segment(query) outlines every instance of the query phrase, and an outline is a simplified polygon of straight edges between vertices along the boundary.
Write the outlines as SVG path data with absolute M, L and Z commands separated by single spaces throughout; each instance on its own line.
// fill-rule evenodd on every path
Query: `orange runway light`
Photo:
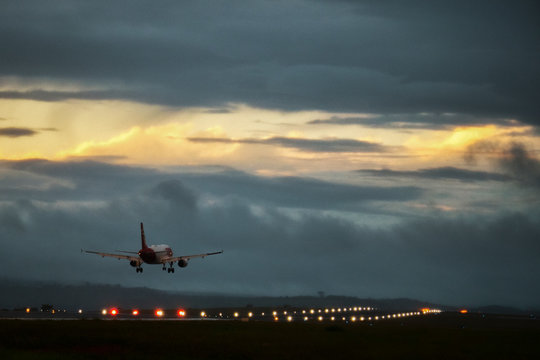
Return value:
M 461 314 L 465 314 L 468 313 L 468 310 L 466 309 L 462 309 L 459 311 Z

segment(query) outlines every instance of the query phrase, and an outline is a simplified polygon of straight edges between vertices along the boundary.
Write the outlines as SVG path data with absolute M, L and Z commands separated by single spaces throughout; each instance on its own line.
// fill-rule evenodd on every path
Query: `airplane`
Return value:
M 163 264 L 162 271 L 167 269 L 168 273 L 174 273 L 174 263 L 177 262 L 179 267 L 183 268 L 187 266 L 190 259 L 195 258 L 204 258 L 207 256 L 220 254 L 224 251 L 192 255 L 174 257 L 172 249 L 167 244 L 147 246 L 143 223 L 140 223 L 141 231 L 141 236 L 142 248 L 137 252 L 116 250 L 123 253 L 131 254 L 133 255 L 128 255 L 109 253 L 100 252 L 81 249 L 81 252 L 84 252 L 99 255 L 103 257 L 110 257 L 129 260 L 130 265 L 136 268 L 137 273 L 142 273 L 143 269 L 141 265 L 144 263 L 151 264 Z M 166 266 L 167 262 L 170 266 L 168 269 Z

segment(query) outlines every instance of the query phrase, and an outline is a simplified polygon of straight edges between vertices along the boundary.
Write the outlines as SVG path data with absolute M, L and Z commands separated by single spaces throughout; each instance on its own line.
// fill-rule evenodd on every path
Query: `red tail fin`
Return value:
M 142 221 L 140 224 L 141 228 L 141 235 L 142 249 L 146 249 L 148 247 L 146 243 L 146 240 L 144 230 L 144 229 Z

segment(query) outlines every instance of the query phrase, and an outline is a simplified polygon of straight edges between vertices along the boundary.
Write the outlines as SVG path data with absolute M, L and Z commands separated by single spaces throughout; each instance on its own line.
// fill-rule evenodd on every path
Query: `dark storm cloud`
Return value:
M 13 138 L 29 136 L 33 136 L 37 134 L 38 134 L 38 132 L 34 130 L 29 128 L 11 127 L 7 127 L 5 128 L 0 128 L 0 137 L 9 137 Z
M 475 164 L 477 157 L 494 156 L 496 165 L 512 179 L 524 185 L 540 188 L 540 161 L 531 151 L 527 149 L 525 145 L 520 143 L 502 144 L 498 142 L 486 140 L 478 142 L 469 146 L 464 157 L 466 162 Z
M 458 305 L 494 303 L 522 306 L 538 306 L 539 288 L 531 285 L 540 282 L 537 260 L 540 249 L 540 214 L 505 213 L 493 216 L 447 218 L 438 214 L 383 227 L 360 226 L 347 219 L 312 211 L 291 217 L 271 204 L 258 213 L 251 208 L 253 202 L 245 200 L 206 202 L 201 190 L 215 186 L 223 179 L 216 178 L 214 183 L 201 183 L 202 175 L 185 176 L 177 174 L 175 181 L 144 178 L 148 191 L 136 192 L 127 187 L 124 192 L 118 192 L 112 181 L 102 182 L 102 196 L 95 197 L 104 203 L 98 207 L 60 203 L 47 208 L 31 200 L 3 201 L 0 205 L 0 245 L 7 250 L 0 253 L 0 270 L 7 278 L 23 278 L 65 282 L 90 282 L 121 283 L 127 286 L 150 286 L 169 290 L 281 295 L 312 294 L 321 289 L 330 294 L 347 294 L 365 297 L 410 297 Z M 168 243 L 178 255 L 224 249 L 223 255 L 190 261 L 189 266 L 173 275 L 163 273 L 158 267 L 147 266 L 143 275 L 136 274 L 128 263 L 80 253 L 79 248 L 102 250 L 138 250 L 140 241 L 137 224 L 144 220 L 147 238 L 150 243 Z M 227 184 L 220 194 L 225 195 L 235 183 L 238 193 L 245 193 L 246 183 L 239 182 Z M 325 189 L 330 185 L 300 181 L 318 191 L 322 189 L 322 198 L 326 200 Z M 194 198 L 201 206 L 195 209 L 171 207 L 173 203 L 190 204 Z M 100 177 L 98 167 L 90 167 L 89 176 Z M 12 253 L 24 253 L 24 267 L 20 266 L 21 258 Z M 281 185 L 284 180 L 278 180 L 273 186 Z M 197 183 L 199 187 L 196 191 L 192 183 Z M 126 169 L 133 176 L 134 170 Z
M 540 81 L 538 41 L 540 26 L 536 18 L 539 4 L 535 1 L 462 1 L 442 2 L 356 1 L 305 1 L 293 2 L 243 1 L 209 2 L 203 1 L 163 2 L 158 6 L 148 1 L 83 2 L 59 3 L 27 1 L 4 4 L 0 19 L 0 40 L 4 48 L 0 63 L 0 73 L 5 76 L 35 77 L 101 86 L 101 91 L 58 92 L 33 89 L 27 93 L 6 89 L 3 96 L 56 100 L 71 98 L 118 98 L 179 106 L 222 106 L 233 101 L 267 108 L 306 109 L 387 114 L 454 113 L 502 122 L 512 118 L 538 125 L 537 85 Z M 441 117 L 427 119 L 428 124 L 439 124 Z M 111 84 L 123 84 L 123 89 L 114 88 Z
M 183 181 L 193 187 L 221 196 L 233 196 L 248 200 L 252 203 L 262 202 L 284 207 L 323 209 L 355 209 L 355 205 L 372 201 L 405 201 L 417 199 L 424 193 L 421 188 L 414 186 L 382 187 L 374 186 L 359 186 L 327 182 L 314 179 L 297 177 L 287 177 L 267 178 L 251 176 L 246 174 L 233 172 L 214 176 L 184 174 Z
M 120 193 L 140 191 L 148 181 L 154 181 L 159 178 L 166 179 L 158 171 L 144 168 L 130 167 L 120 167 L 90 160 L 66 162 L 57 162 L 40 159 L 12 161 L 0 161 L 0 169 L 12 170 L 20 174 L 24 174 L 24 178 L 41 177 L 36 179 L 27 186 L 21 186 L 17 180 L 0 182 L 0 199 L 15 199 L 26 198 L 48 202 L 52 201 L 67 200 L 75 201 L 97 199 L 104 195 L 106 190 Z
M 513 178 L 504 174 L 480 171 L 475 171 L 451 167 L 441 167 L 439 168 L 435 168 L 421 169 L 413 171 L 399 171 L 387 169 L 382 169 L 378 170 L 372 169 L 368 169 L 358 170 L 360 173 L 374 176 L 385 177 L 408 177 L 435 180 L 457 180 L 465 182 L 484 181 L 508 181 Z
M 456 180 L 464 182 L 490 181 L 505 182 L 512 182 L 534 188 L 540 188 L 540 161 L 537 156 L 524 145 L 520 143 L 502 144 L 496 141 L 485 140 L 473 144 L 468 147 L 463 159 L 470 165 L 475 165 L 478 157 L 491 157 L 498 171 L 496 172 L 477 171 L 453 167 L 445 167 L 421 169 L 408 171 L 400 171 L 389 169 L 362 169 L 357 171 L 357 173 L 384 178 L 414 178 L 432 180 Z
M 51 161 L 43 159 L 29 159 L 27 160 L 11 161 L 5 160 L 0 162 L 3 167 L 27 172 L 35 174 L 46 175 L 66 179 L 79 181 L 84 184 L 102 181 L 110 181 L 114 179 L 121 182 L 127 183 L 130 179 L 136 182 L 137 180 L 144 181 L 146 176 L 154 176 L 158 171 L 146 168 L 130 166 L 120 166 L 89 160 L 81 161 L 61 162 Z
M 318 152 L 383 152 L 388 151 L 386 147 L 380 144 L 372 142 L 362 141 L 351 139 L 312 139 L 300 138 L 278 137 L 273 137 L 265 139 L 256 139 L 248 138 L 242 139 L 220 138 L 191 137 L 187 139 L 192 142 L 209 143 L 230 143 L 247 144 L 270 145 L 275 145 L 289 148 L 293 148 L 301 151 Z
M 171 201 L 175 205 L 181 208 L 185 208 L 193 212 L 196 208 L 196 197 L 194 193 L 189 189 L 185 187 L 181 181 L 177 180 L 169 180 L 159 183 L 154 189 L 154 193 L 162 198 Z
M 134 92 L 120 91 L 115 91 L 111 90 L 107 91 L 57 91 L 35 90 L 30 91 L 0 91 L 0 98 L 9 99 L 26 99 L 42 101 L 56 101 L 78 99 L 95 100 L 118 99 L 136 99 L 138 95 Z
M 500 166 L 510 174 L 522 182 L 535 187 L 540 188 L 540 160 L 532 156 L 522 144 L 515 143 L 505 150 L 504 155 L 499 162 Z
M 93 161 L 73 162 L 55 162 L 44 160 L 2 161 L 3 167 L 24 173 L 49 177 L 51 183 L 49 187 L 29 186 L 19 187 L 16 180 L 3 184 L 0 188 L 0 199 L 15 200 L 25 196 L 37 200 L 45 201 L 66 200 L 89 200 L 98 199 L 106 195 L 114 196 L 133 192 L 147 196 L 149 183 L 158 183 L 149 193 L 160 198 L 166 198 L 188 209 L 194 209 L 194 195 L 184 185 L 198 192 L 237 200 L 248 201 L 253 204 L 270 204 L 277 206 L 299 208 L 355 210 L 361 204 L 373 201 L 407 201 L 419 198 L 423 192 L 421 188 L 413 186 L 381 187 L 377 186 L 361 186 L 327 182 L 309 178 L 293 177 L 266 178 L 251 175 L 238 171 L 224 169 L 213 173 L 184 172 L 173 174 L 142 168 L 110 165 Z M 177 176 L 181 176 L 182 182 L 178 182 Z M 52 181 L 60 178 L 65 182 Z M 40 183 L 45 181 L 39 178 Z
M 490 124 L 495 122 L 499 125 L 517 126 L 516 122 L 511 120 L 505 119 L 488 118 L 463 114 L 400 114 L 378 115 L 373 115 L 362 117 L 332 117 L 328 119 L 316 119 L 308 122 L 308 124 L 315 125 L 358 125 L 375 128 L 380 128 L 403 129 L 409 130 L 414 129 L 446 129 L 458 126 L 474 126 Z

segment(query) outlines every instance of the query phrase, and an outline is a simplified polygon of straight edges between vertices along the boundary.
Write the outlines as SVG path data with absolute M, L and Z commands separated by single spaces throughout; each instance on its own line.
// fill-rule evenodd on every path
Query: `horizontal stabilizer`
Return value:
M 115 250 L 115 251 L 123 253 L 132 254 L 138 255 L 140 253 L 133 251 L 127 251 L 119 250 Z

